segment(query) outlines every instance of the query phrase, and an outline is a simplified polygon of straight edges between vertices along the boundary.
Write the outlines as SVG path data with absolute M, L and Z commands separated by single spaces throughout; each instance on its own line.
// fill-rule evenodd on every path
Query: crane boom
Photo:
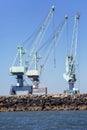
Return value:
M 54 46 L 55 45 L 57 44 L 57 40 L 59 37 L 62 31 L 67 19 L 69 18 L 66 16 L 65 17 L 63 21 L 60 25 L 57 30 L 52 37 L 52 40 L 51 45 L 49 49 L 48 53 L 45 59 L 43 64 L 41 66 L 41 72 L 48 59 L 50 55 L 50 53 L 51 53 Z
M 50 20 L 50 19 L 52 16 L 55 9 L 55 8 L 56 7 L 52 6 L 46 18 L 42 24 L 39 29 L 39 31 L 37 35 L 36 39 L 34 43 L 34 46 L 30 54 L 30 55 L 34 54 L 34 52 L 42 37 L 46 27 Z
M 30 57 L 32 57 L 31 60 L 31 61 L 29 65 L 29 70 L 31 66 L 34 59 L 34 55 L 36 52 L 36 50 L 44 35 L 44 33 L 46 29 L 47 25 L 49 25 L 49 23 L 53 15 L 53 13 L 55 9 L 55 8 L 56 7 L 52 6 L 47 16 L 44 21 L 40 27 L 37 35 L 35 40 L 33 44 L 33 47 L 30 53 Z
M 78 13 L 75 17 L 74 24 L 73 32 L 72 39 L 71 51 L 71 55 L 73 55 L 73 58 L 76 59 L 76 53 L 77 49 L 78 35 L 78 21 L 80 17 L 80 15 Z

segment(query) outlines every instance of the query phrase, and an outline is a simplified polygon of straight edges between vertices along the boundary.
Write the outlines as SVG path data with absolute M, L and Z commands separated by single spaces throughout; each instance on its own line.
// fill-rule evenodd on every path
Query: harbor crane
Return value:
M 56 7 L 52 6 L 47 16 L 44 21 L 40 27 L 37 35 L 35 40 L 33 44 L 33 47 L 30 53 L 31 60 L 28 62 L 30 62 L 28 67 L 28 71 L 26 73 L 27 77 L 31 79 L 32 79 L 33 85 L 32 84 L 33 88 L 32 91 L 33 93 L 40 92 L 45 92 L 46 95 L 47 92 L 47 88 L 45 87 L 40 87 L 39 85 L 40 81 L 39 83 L 39 78 L 41 73 L 39 69 L 38 71 L 37 63 L 38 59 L 39 59 L 37 49 L 41 42 L 44 36 L 44 34 L 46 30 L 50 23 L 51 19 L 52 19 L 55 8 Z M 32 64 L 34 64 L 34 69 L 31 69 Z
M 12 86 L 11 87 L 10 93 L 11 95 L 15 95 L 17 91 L 28 91 L 28 93 L 32 93 L 32 86 L 29 86 L 27 83 L 25 86 L 24 81 L 25 81 L 23 77 L 23 76 L 27 70 L 27 67 L 23 65 L 23 55 L 26 54 L 26 50 L 21 46 L 18 46 L 18 51 L 14 61 L 12 67 L 10 67 L 10 74 L 14 76 L 16 76 L 17 82 L 17 84 Z M 16 63 L 17 61 L 17 65 Z
M 63 76 L 66 81 L 68 82 L 69 86 L 65 91 L 64 89 L 64 93 L 71 94 L 75 94 L 79 93 L 79 92 L 78 88 L 75 88 L 74 85 L 77 79 L 76 80 L 76 75 L 77 63 L 76 58 L 77 50 L 78 36 L 78 23 L 80 16 L 78 13 L 75 17 L 74 24 L 73 32 L 72 41 L 70 53 L 66 56 L 66 71 Z
M 58 26 L 57 30 L 51 37 L 51 41 L 49 45 L 49 49 L 47 55 L 44 60 L 43 65 L 42 63 L 39 69 L 38 68 L 38 59 L 40 59 L 39 55 L 38 57 L 38 53 L 37 50 L 34 54 L 34 70 L 28 70 L 26 73 L 26 74 L 28 78 L 32 78 L 33 83 L 32 87 L 33 85 L 33 92 L 43 92 L 47 93 L 47 88 L 41 87 L 39 86 L 40 80 L 39 82 L 39 78 L 46 63 L 54 47 L 55 46 L 60 35 L 66 22 L 66 21 L 68 18 L 66 15 L 65 17 L 61 24 L 59 25 L 61 26 Z

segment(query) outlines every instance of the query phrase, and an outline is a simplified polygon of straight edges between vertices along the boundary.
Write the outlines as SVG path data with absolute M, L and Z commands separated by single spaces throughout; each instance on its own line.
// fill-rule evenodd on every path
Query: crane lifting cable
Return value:
M 59 26 L 55 29 L 54 33 L 51 33 L 48 39 L 44 42 L 43 41 L 43 45 L 42 43 L 37 50 L 37 52 L 40 52 L 47 48 L 49 48 L 50 43 L 52 43 L 53 37 L 54 34 Z
M 30 41 L 32 40 L 34 35 L 36 35 L 36 32 L 34 32 L 29 36 L 22 42 L 22 46 L 25 46 L 23 45 L 27 44 L 28 41 L 28 44 L 32 42 Z M 29 46 L 30 45 L 28 45 L 28 46 Z M 27 46 L 27 48 L 28 48 L 28 47 Z

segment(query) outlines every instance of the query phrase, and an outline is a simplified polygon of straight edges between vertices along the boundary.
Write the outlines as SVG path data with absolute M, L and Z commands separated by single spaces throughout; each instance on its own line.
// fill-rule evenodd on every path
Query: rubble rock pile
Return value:
M 21 95 L 17 96 L 19 95 L 11 96 L 0 96 L 0 112 L 9 111 L 30 111 L 47 110 L 87 110 L 87 94 L 79 94 L 75 95 L 59 94 L 48 94 L 46 95 Z

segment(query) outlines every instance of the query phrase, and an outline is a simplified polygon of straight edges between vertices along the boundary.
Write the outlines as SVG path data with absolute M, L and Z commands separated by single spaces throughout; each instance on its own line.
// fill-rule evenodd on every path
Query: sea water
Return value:
M 87 111 L 31 111 L 29 112 L 0 112 L 0 130 L 87 130 Z

